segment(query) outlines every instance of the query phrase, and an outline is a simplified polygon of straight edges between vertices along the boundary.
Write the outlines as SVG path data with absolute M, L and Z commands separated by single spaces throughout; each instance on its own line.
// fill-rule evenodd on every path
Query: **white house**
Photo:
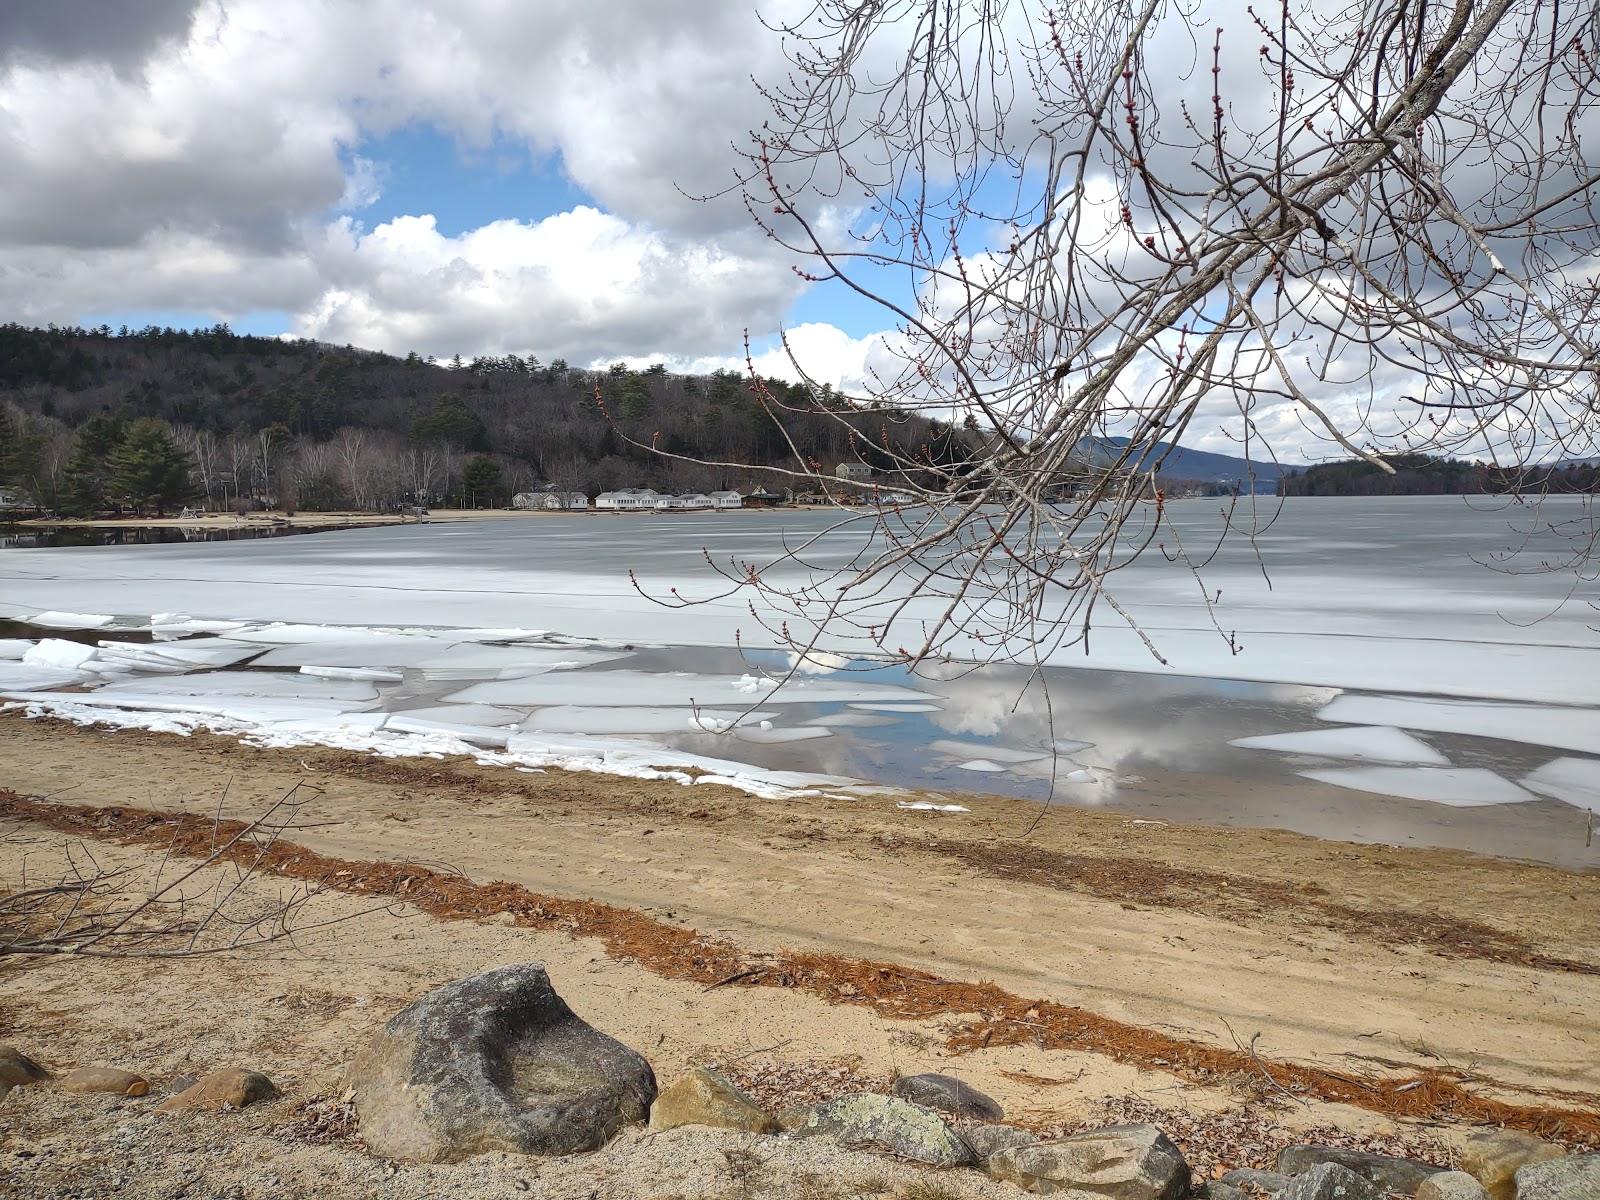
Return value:
M 700 510 L 715 507 L 710 496 L 700 493 L 685 493 L 676 495 L 658 497 L 656 505 L 657 510 Z
M 525 492 L 516 494 L 512 499 L 512 508 L 523 510 L 582 511 L 589 507 L 588 497 L 583 492 L 568 492 L 552 490 L 536 492 Z
M 596 509 L 618 511 L 652 511 L 659 507 L 658 502 L 664 498 L 651 489 L 623 489 L 618 491 L 605 492 L 596 497 L 594 505 Z
M 742 507 L 743 498 L 739 492 L 730 490 L 711 492 L 710 497 L 714 507 L 720 510 L 725 509 L 737 509 Z
M 861 462 L 840 462 L 836 469 L 836 478 L 851 482 L 869 482 L 873 474 L 872 468 Z

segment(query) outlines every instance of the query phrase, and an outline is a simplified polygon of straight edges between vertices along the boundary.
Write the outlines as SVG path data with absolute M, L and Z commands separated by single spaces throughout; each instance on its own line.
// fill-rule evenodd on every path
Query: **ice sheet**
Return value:
M 1488 770 L 1471 768 L 1371 766 L 1365 767 L 1317 769 L 1297 772 L 1303 777 L 1348 788 L 1460 807 L 1529 802 L 1536 798 L 1528 792 Z
M 685 709 L 681 707 L 592 707 L 560 705 L 537 709 L 522 724 L 522 729 L 533 732 L 595 734 L 639 734 L 720 731 L 741 720 L 752 724 L 775 717 L 776 711 L 747 711 L 740 709 Z
M 1525 788 L 1593 812 L 1600 813 L 1600 758 L 1563 757 L 1548 762 L 1519 781 Z
M 217 671 L 182 676 L 153 678 L 108 685 L 95 694 L 100 697 L 117 697 L 130 694 L 162 696 L 215 696 L 292 698 L 322 701 L 335 700 L 352 705 L 375 700 L 378 694 L 375 686 L 366 682 L 314 679 L 303 675 L 250 671 Z
M 0 694 L 18 693 L 54 689 L 76 685 L 88 681 L 99 682 L 95 676 L 74 670 L 32 665 L 18 662 L 0 662 Z
M 381 682 L 400 682 L 404 678 L 402 672 L 372 668 L 354 667 L 304 665 L 299 670 L 301 674 L 319 678 L 342 679 Z
M 920 702 L 890 702 L 886 703 L 870 702 L 850 702 L 849 708 L 870 712 L 899 713 L 904 714 L 941 711 L 942 706 L 936 703 Z
M 903 687 L 796 677 L 773 695 L 774 681 L 751 676 L 722 676 L 685 673 L 654 673 L 620 670 L 572 672 L 477 684 L 446 698 L 454 701 L 499 704 L 609 706 L 729 705 L 899 699 L 914 697 L 920 693 Z
M 22 655 L 22 663 L 39 668 L 53 668 L 59 670 L 75 670 L 81 668 L 84 663 L 95 657 L 95 648 L 76 642 L 54 638 L 45 638 L 29 647 Z
M 443 704 L 404 710 L 403 715 L 419 720 L 479 726 L 497 726 L 514 725 L 524 720 L 528 714 L 521 710 L 484 705 L 460 704 Z
M 100 614 L 91 614 L 54 610 L 47 610 L 24 618 L 29 624 L 49 628 L 72 629 L 94 629 L 111 625 L 115 619 L 114 615 Z
M 26 651 L 33 646 L 34 642 L 30 639 L 8 638 L 0 638 L 0 660 L 20 660 Z
M 1396 726 L 1409 729 L 1465 734 L 1584 751 L 1600 746 L 1600 708 L 1547 705 L 1514 704 L 1479 701 L 1347 694 L 1340 697 L 1318 712 L 1322 720 L 1360 724 Z
M 1003 763 L 1014 763 L 1031 762 L 1050 758 L 1049 754 L 1036 749 L 1023 749 L 978 742 L 970 742 L 951 739 L 940 739 L 929 743 L 929 748 L 939 753 L 959 758 L 979 757 Z
M 827 729 L 813 726 L 777 727 L 768 728 L 758 727 L 751 728 L 741 726 L 733 731 L 733 736 L 739 740 L 755 744 L 779 744 L 825 738 L 834 735 Z
M 1449 765 L 1447 757 L 1431 746 L 1393 726 L 1376 726 L 1310 730 L 1299 732 L 1256 736 L 1234 739 L 1230 744 L 1241 747 L 1336 758 L 1345 758 L 1389 763 L 1440 766 Z
M 998 773 L 1006 771 L 1008 768 L 988 759 L 974 759 L 957 764 L 958 769 L 981 773 Z

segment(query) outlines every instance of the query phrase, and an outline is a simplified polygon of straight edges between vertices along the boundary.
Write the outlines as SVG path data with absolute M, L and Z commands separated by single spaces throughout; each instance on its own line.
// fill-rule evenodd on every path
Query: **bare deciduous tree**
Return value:
M 1059 7 L 1025 0 L 822 0 L 780 27 L 792 70 L 762 88 L 772 111 L 749 145 L 738 184 L 753 219 L 821 285 L 877 305 L 897 327 L 875 354 L 870 394 L 846 399 L 814 387 L 803 406 L 752 376 L 750 388 L 780 428 L 823 411 L 857 431 L 863 413 L 933 412 L 964 435 L 960 454 L 856 437 L 857 456 L 876 472 L 875 505 L 842 518 L 873 529 L 862 551 L 823 579 L 796 586 L 733 565 L 730 585 L 763 593 L 783 635 L 804 646 L 827 623 L 831 641 L 914 662 L 945 653 L 1035 660 L 1085 638 L 1102 604 L 1118 611 L 1114 574 L 1154 544 L 1195 569 L 1157 483 L 1169 447 L 1188 434 L 1226 429 L 1253 460 L 1307 431 L 1387 472 L 1390 451 L 1467 454 L 1499 464 L 1522 495 L 1538 495 L 1552 460 L 1596 452 L 1598 172 L 1585 153 L 1600 96 L 1600 8 L 1522 0 L 1354 0 L 1339 6 L 1292 0 L 1270 7 L 1196 0 L 1093 0 Z M 840 489 L 793 437 L 791 485 Z M 1587 511 L 1573 536 L 1593 536 Z

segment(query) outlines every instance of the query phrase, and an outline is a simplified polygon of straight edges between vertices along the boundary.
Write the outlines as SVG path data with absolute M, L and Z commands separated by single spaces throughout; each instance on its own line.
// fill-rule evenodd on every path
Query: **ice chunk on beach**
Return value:
M 98 682 L 96 677 L 77 670 L 32 665 L 25 663 L 5 661 L 0 663 L 0 694 L 22 693 L 48 690 L 76 685 L 87 681 Z
M 1561 757 L 1548 762 L 1519 781 L 1522 786 L 1538 793 L 1600 814 L 1600 758 Z
M 378 692 L 370 682 L 315 679 L 304 676 L 252 671 L 217 671 L 173 677 L 169 676 L 108 685 L 95 695 L 104 697 L 135 693 L 171 697 L 196 696 L 262 697 L 355 703 L 376 700 Z
M 396 714 L 419 720 L 425 720 L 439 723 L 497 727 L 518 724 L 529 715 L 524 711 L 485 705 L 459 704 L 443 704 L 406 710 Z
M 1299 771 L 1300 776 L 1342 787 L 1460 807 L 1467 807 L 1529 802 L 1535 799 L 1533 795 L 1491 771 L 1473 768 L 1371 766 L 1364 767 L 1319 769 Z
M 0 660 L 21 660 L 24 655 L 35 643 L 30 639 L 14 638 L 0 638 Z
M 1366 760 L 1388 763 L 1442 766 L 1449 765 L 1446 757 L 1432 746 L 1391 725 L 1311 730 L 1302 732 L 1252 736 L 1232 740 L 1230 744 L 1239 747 L 1327 757 Z
M 1321 720 L 1355 724 L 1396 726 L 1406 729 L 1454 733 L 1586 751 L 1600 745 L 1600 708 L 1407 697 L 1345 694 L 1318 712 Z
M 505 749 L 512 732 L 505 728 L 494 728 L 463 723 L 447 722 L 419 719 L 408 713 L 390 715 L 385 725 L 386 729 L 399 732 L 426 734 L 443 734 L 455 737 L 472 745 Z
M 25 618 L 27 623 L 47 628 L 72 629 L 92 629 L 101 628 L 111 625 L 115 619 L 113 615 L 99 614 L 88 614 L 65 611 L 49 610 Z
M 908 811 L 928 811 L 950 813 L 965 813 L 970 812 L 970 808 L 957 804 L 939 804 L 927 801 L 897 801 L 896 805 L 897 809 Z
M 856 700 L 891 700 L 914 697 L 920 693 L 898 686 L 795 677 L 774 692 L 775 682 L 745 677 L 679 673 L 650 673 L 620 669 L 616 671 L 571 672 L 481 683 L 445 698 L 455 701 L 501 704 L 602 706 L 738 705 L 746 703 L 807 703 Z
M 535 710 L 522 724 L 522 729 L 533 732 L 595 734 L 627 733 L 638 734 L 697 732 L 719 732 L 742 720 L 752 724 L 776 716 L 775 711 L 748 712 L 742 709 L 696 709 L 688 711 L 681 707 L 592 707 L 558 705 Z
M 176 668 L 181 670 L 230 666 L 258 654 L 260 647 L 213 637 L 200 637 L 181 642 L 150 644 L 103 639 L 99 641 L 98 658 L 124 662 L 142 669 Z
M 27 665 L 40 668 L 54 668 L 60 670 L 76 670 L 95 657 L 96 651 L 94 647 L 63 639 L 45 638 L 29 647 L 22 655 L 22 662 Z

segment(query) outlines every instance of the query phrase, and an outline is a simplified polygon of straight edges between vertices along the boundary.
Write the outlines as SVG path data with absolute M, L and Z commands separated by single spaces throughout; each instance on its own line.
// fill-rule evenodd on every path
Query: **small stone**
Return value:
M 1385 1200 L 1385 1191 L 1368 1179 L 1337 1163 L 1323 1162 L 1311 1166 L 1307 1171 L 1296 1176 L 1290 1186 L 1277 1194 L 1276 1200 Z
M 1293 1181 L 1291 1176 L 1283 1173 L 1252 1168 L 1234 1168 L 1221 1175 L 1221 1181 L 1236 1187 L 1251 1187 L 1270 1196 L 1282 1191 Z
M 1004 1116 L 1002 1107 L 990 1097 L 961 1080 L 947 1075 L 929 1073 L 903 1077 L 896 1080 L 891 1090 L 894 1095 L 931 1109 L 953 1116 L 989 1122 L 999 1122 Z
M 260 1073 L 235 1067 L 213 1071 L 182 1092 L 169 1098 L 157 1107 L 157 1111 L 168 1113 L 195 1110 L 222 1111 L 226 1109 L 241 1109 L 251 1104 L 277 1097 L 279 1091 L 268 1077 Z
M 974 1161 L 971 1149 L 933 1111 L 897 1097 L 866 1093 L 841 1096 L 816 1108 L 805 1126 L 795 1132 L 807 1136 L 826 1135 L 848 1146 L 864 1146 L 879 1149 L 911 1161 L 942 1167 L 964 1166 Z
M 989 1156 L 1002 1150 L 1037 1144 L 1039 1140 L 1035 1135 L 1025 1130 L 1002 1124 L 985 1124 L 959 1129 L 959 1134 L 971 1149 L 979 1163 L 986 1161 Z
M 1213 1181 L 1205 1185 L 1203 1192 L 1197 1194 L 1203 1196 L 1205 1200 L 1252 1200 L 1252 1198 L 1234 1186 L 1220 1181 Z
M 1476 1178 L 1464 1171 L 1446 1171 L 1425 1180 L 1418 1189 L 1415 1200 L 1487 1200 L 1490 1194 Z
M 650 1129 L 664 1130 L 686 1125 L 695 1125 L 757 1133 L 776 1132 L 779 1125 L 753 1099 L 719 1075 L 709 1070 L 696 1068 L 660 1092 L 650 1110 Z
M 1564 1148 L 1519 1131 L 1499 1129 L 1475 1132 L 1466 1139 L 1460 1157 L 1460 1170 L 1475 1178 L 1494 1200 L 1516 1200 L 1515 1176 L 1518 1169 L 1527 1164 L 1564 1157 Z
M 129 1097 L 143 1097 L 149 1093 L 150 1086 L 147 1080 L 136 1073 L 121 1069 L 90 1066 L 75 1068 L 62 1077 L 60 1085 L 64 1090 L 75 1093 L 111 1093 Z
M 1388 1191 L 1412 1197 L 1424 1179 L 1440 1172 L 1442 1168 L 1419 1161 L 1333 1147 L 1302 1144 L 1289 1146 L 1279 1153 L 1275 1164 L 1278 1172 L 1299 1177 L 1320 1164 L 1336 1164 Z
M 999 1151 L 988 1158 L 984 1167 L 993 1178 L 1008 1181 L 1036 1194 L 1067 1193 L 1073 1198 L 1102 1196 L 1120 1200 L 1177 1200 L 1188 1193 L 1191 1172 L 1178 1147 L 1153 1125 L 1121 1125 L 1085 1132 L 1057 1141 Z
M 1593 1200 L 1600 1195 L 1600 1153 L 1589 1153 L 1528 1164 L 1518 1169 L 1515 1176 L 1517 1200 Z

